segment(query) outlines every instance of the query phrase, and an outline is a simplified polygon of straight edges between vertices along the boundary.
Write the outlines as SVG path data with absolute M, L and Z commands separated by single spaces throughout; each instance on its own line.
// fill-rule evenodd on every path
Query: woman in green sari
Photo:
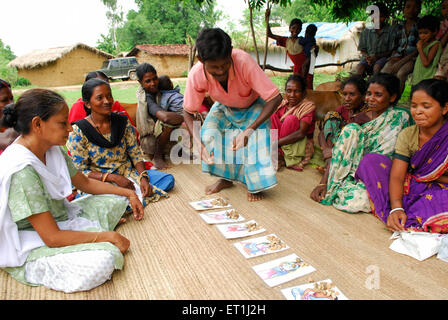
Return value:
M 400 131 L 410 125 L 411 118 L 408 110 L 394 106 L 399 99 L 400 91 L 400 80 L 394 75 L 380 73 L 370 78 L 368 82 L 368 88 L 366 94 L 366 100 L 369 110 L 373 112 L 373 119 L 362 125 L 351 123 L 345 126 L 332 150 L 332 157 L 326 189 L 326 194 L 322 196 L 321 204 L 331 205 L 340 210 L 352 213 L 361 212 L 370 212 L 370 205 L 365 186 L 361 181 L 355 180 L 355 173 L 363 156 L 368 153 L 376 153 L 388 156 L 392 155 L 397 137 Z
M 65 143 L 72 129 L 68 119 L 69 109 L 63 98 L 57 93 L 43 89 L 31 89 L 22 94 L 16 103 L 10 104 L 3 109 L 2 123 L 5 127 L 12 128 L 21 134 L 15 142 L 6 148 L 0 157 L 0 267 L 25 284 L 37 286 L 42 285 L 52 289 L 67 292 L 89 290 L 110 279 L 114 270 L 123 268 L 123 255 L 129 247 L 131 241 L 114 230 L 129 204 L 132 208 L 135 220 L 141 220 L 144 214 L 143 207 L 134 190 L 123 188 L 89 178 L 77 170 L 62 147 Z M 65 199 L 72 191 L 72 185 L 91 195 L 69 202 Z

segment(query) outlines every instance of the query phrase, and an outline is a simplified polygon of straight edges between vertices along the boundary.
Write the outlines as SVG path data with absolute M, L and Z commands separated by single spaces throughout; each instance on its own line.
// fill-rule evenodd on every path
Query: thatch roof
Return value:
M 144 51 L 150 54 L 155 55 L 181 56 L 188 56 L 189 52 L 189 45 L 185 44 L 166 44 L 162 45 L 148 44 L 144 44 L 140 45 L 136 45 L 126 56 L 136 56 L 139 51 Z
M 55 62 L 56 61 L 74 50 L 80 48 L 88 50 L 98 55 L 104 56 L 105 59 L 111 59 L 115 57 L 110 54 L 87 45 L 80 43 L 76 44 L 71 46 L 67 46 L 45 49 L 41 49 L 35 50 L 29 53 L 22 56 L 18 57 L 10 62 L 7 66 L 14 67 L 21 69 L 31 69 L 45 66 Z

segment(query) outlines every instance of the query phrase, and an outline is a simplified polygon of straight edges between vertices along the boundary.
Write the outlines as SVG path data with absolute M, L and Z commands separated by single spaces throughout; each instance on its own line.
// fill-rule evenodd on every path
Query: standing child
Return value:
M 295 18 L 291 20 L 289 28 L 290 36 L 288 37 L 276 35 L 272 33 L 269 23 L 270 9 L 267 9 L 265 15 L 265 19 L 267 27 L 267 32 L 268 36 L 276 41 L 278 46 L 286 48 L 286 53 L 288 57 L 289 57 L 293 64 L 293 73 L 303 76 L 302 71 L 302 67 L 306 59 L 306 57 L 303 46 L 299 42 L 299 35 L 302 29 L 302 20 Z
M 299 43 L 303 46 L 306 58 L 303 64 L 302 69 L 302 75 L 306 78 L 307 84 L 307 88 L 313 90 L 313 74 L 308 73 L 310 72 L 311 55 L 313 54 L 317 57 L 318 52 L 319 48 L 316 42 L 315 36 L 317 32 L 317 28 L 315 24 L 311 24 L 307 26 L 305 33 L 305 37 L 299 37 Z
M 373 214 L 386 224 L 391 231 L 400 231 L 410 228 L 414 230 L 429 232 L 444 233 L 448 231 L 447 217 L 448 207 L 448 177 L 446 171 L 448 164 L 447 156 L 448 144 L 448 123 L 446 119 L 448 111 L 448 83 L 435 79 L 427 79 L 414 86 L 411 93 L 412 103 L 410 109 L 413 118 L 417 124 L 404 129 L 398 136 L 392 160 L 386 156 L 373 153 L 365 155 L 360 164 L 355 176 L 364 183 L 368 193 Z
M 417 85 L 421 80 L 433 78 L 436 72 L 442 51 L 442 47 L 440 41 L 436 40 L 436 36 L 439 27 L 439 23 L 436 17 L 431 15 L 427 15 L 419 20 L 417 25 L 420 39 L 417 43 L 418 56 L 414 68 L 412 80 L 412 85 Z

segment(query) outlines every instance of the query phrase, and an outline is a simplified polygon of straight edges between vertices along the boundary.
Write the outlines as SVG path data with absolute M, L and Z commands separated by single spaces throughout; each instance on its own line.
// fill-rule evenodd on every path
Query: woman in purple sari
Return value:
M 448 233 L 448 123 L 446 119 L 448 111 L 448 84 L 442 80 L 432 79 L 425 79 L 412 88 L 411 97 L 412 97 L 411 114 L 416 124 L 401 131 L 396 142 L 395 152 L 391 160 L 385 156 L 371 153 L 364 156 L 356 172 L 355 178 L 360 180 L 365 184 L 370 201 L 373 214 L 383 221 L 391 231 L 398 231 L 409 230 L 442 233 Z

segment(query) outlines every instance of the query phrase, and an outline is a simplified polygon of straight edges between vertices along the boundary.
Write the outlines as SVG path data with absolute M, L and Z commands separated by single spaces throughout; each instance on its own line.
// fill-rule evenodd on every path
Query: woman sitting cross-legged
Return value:
M 141 220 L 144 214 L 143 207 L 134 191 L 104 183 L 87 177 L 77 170 L 62 147 L 65 143 L 72 128 L 68 121 L 69 108 L 63 98 L 57 93 L 42 89 L 32 89 L 23 93 L 16 103 L 10 104 L 3 109 L 2 125 L 16 130 L 22 135 L 1 154 L 0 162 L 0 267 L 25 284 L 36 286 L 42 285 L 52 289 L 67 292 L 87 290 L 100 285 L 110 279 L 114 269 L 121 269 L 123 265 L 123 255 L 130 245 L 130 241 L 118 233 L 113 231 L 130 202 L 136 220 Z M 69 202 L 65 199 L 72 191 L 72 185 L 92 195 Z
M 399 100 L 400 82 L 396 76 L 378 73 L 369 79 L 366 100 L 369 108 L 373 113 L 373 120 L 362 125 L 351 123 L 345 126 L 333 148 L 325 198 L 321 202 L 322 204 L 331 205 L 340 210 L 353 213 L 358 212 L 370 212 L 370 206 L 364 183 L 355 179 L 355 173 L 363 156 L 368 153 L 376 153 L 391 156 L 394 150 L 396 140 L 400 131 L 408 126 L 411 119 L 407 109 L 393 106 Z
M 90 115 L 85 118 L 73 123 L 73 130 L 70 134 L 67 146 L 74 163 L 83 173 L 94 179 L 112 183 L 125 188 L 134 189 L 145 207 L 149 202 L 158 201 L 161 195 L 167 197 L 167 192 L 174 187 L 174 179 L 172 175 L 159 171 L 145 169 L 143 153 L 137 142 L 135 129 L 131 124 L 126 116 L 120 115 L 110 111 L 114 102 L 109 83 L 99 79 L 89 79 L 82 87 L 82 96 L 85 106 L 91 110 Z
M 356 123 L 361 125 L 372 120 L 372 112 L 368 111 L 368 107 L 365 101 L 365 96 L 367 89 L 367 82 L 361 77 L 355 75 L 344 80 L 342 84 L 342 95 L 345 102 L 334 111 L 331 111 L 326 114 L 322 124 L 322 128 L 318 136 L 318 140 L 322 150 L 323 157 L 325 164 L 325 168 L 317 168 L 321 171 L 323 171 L 323 175 L 321 179 L 320 184 L 315 187 L 310 196 L 314 200 L 318 202 L 322 200 L 325 196 L 332 155 L 332 150 L 334 145 L 338 139 L 343 127 L 350 123 Z
M 412 102 L 410 110 L 416 124 L 405 129 L 398 136 L 392 160 L 383 155 L 372 153 L 362 159 L 355 176 L 365 184 L 370 199 L 373 214 L 383 221 L 391 231 L 401 231 L 407 229 L 429 232 L 444 233 L 448 232 L 448 133 L 448 85 L 444 80 L 428 79 L 422 81 L 412 88 L 411 96 Z
M 308 164 L 314 152 L 314 147 L 313 136 L 315 125 L 315 107 L 314 103 L 306 99 L 306 83 L 305 79 L 298 75 L 294 74 L 287 79 L 285 87 L 285 93 L 286 97 L 274 113 L 270 116 L 271 124 L 271 130 L 276 130 L 278 138 L 278 153 L 279 167 L 286 166 L 287 168 L 299 171 L 303 171 L 304 166 Z M 272 140 L 275 140 L 275 135 Z

